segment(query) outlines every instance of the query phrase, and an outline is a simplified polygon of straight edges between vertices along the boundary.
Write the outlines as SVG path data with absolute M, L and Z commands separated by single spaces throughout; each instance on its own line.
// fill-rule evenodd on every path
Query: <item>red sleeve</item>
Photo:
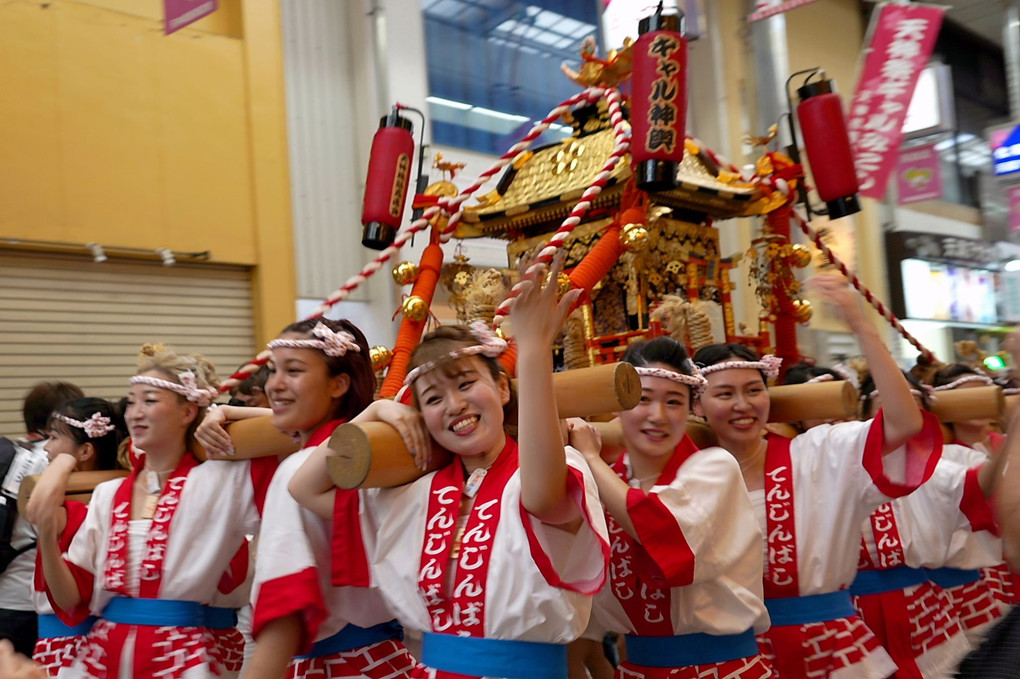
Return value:
M 255 458 L 250 461 L 250 474 L 252 482 L 256 506 L 260 516 L 262 515 L 269 486 L 272 479 L 279 464 L 279 459 L 275 456 L 269 456 L 267 457 Z
M 254 606 L 252 626 L 252 635 L 256 641 L 267 624 L 275 620 L 295 614 L 299 616 L 302 628 L 297 654 L 308 653 L 317 636 L 319 628 L 329 615 L 325 607 L 316 569 L 312 567 L 299 572 L 262 583 Z
M 988 433 L 990 445 L 992 449 L 992 454 L 997 455 L 1001 450 L 1006 438 L 1003 434 L 993 431 Z
M 70 545 L 77 531 L 83 523 L 87 513 L 87 505 L 74 501 L 65 501 L 63 506 L 67 514 L 65 527 L 58 539 L 58 545 L 61 553 L 66 552 Z M 46 585 L 43 573 L 41 554 L 37 550 L 33 587 L 36 592 L 46 592 Z
M 65 624 L 69 626 L 74 626 L 83 622 L 90 615 L 90 603 L 93 592 L 94 582 L 94 577 L 92 573 L 64 559 L 71 572 L 76 583 L 81 601 L 75 609 L 70 611 L 65 611 L 56 604 L 48 587 L 45 591 L 50 604 L 58 618 Z
M 84 621 L 89 614 L 89 604 L 93 591 L 93 585 L 94 579 L 91 573 L 67 562 L 75 579 L 82 601 L 74 611 L 66 612 L 59 608 L 54 602 L 50 592 L 46 585 L 41 562 L 41 555 L 37 552 L 34 579 L 34 590 L 40 592 L 45 592 L 52 608 L 61 620 L 70 626 L 76 625 Z M 75 535 L 85 519 L 87 512 L 87 504 L 73 501 L 65 501 L 64 506 L 67 513 L 67 518 L 64 530 L 58 538 L 58 545 L 62 553 L 68 549 Z
M 923 422 L 921 431 L 907 441 L 904 445 L 906 459 L 904 481 L 900 482 L 892 480 L 886 472 L 883 451 L 885 446 L 884 433 L 884 413 L 880 409 L 869 427 L 862 463 L 872 480 L 882 493 L 892 498 L 908 495 L 930 478 L 942 453 L 943 439 L 940 422 L 932 413 L 921 410 Z
M 640 489 L 632 488 L 627 492 L 627 509 L 635 529 L 639 542 L 661 570 L 669 587 L 678 587 L 692 584 L 694 580 L 695 556 L 674 516 L 662 502 L 657 495 L 652 493 L 646 494 Z
M 338 488 L 335 493 L 334 502 L 332 546 L 332 584 L 339 587 L 346 586 L 367 587 L 371 585 L 370 569 L 361 528 L 359 491 L 355 489 L 347 490 Z
M 960 502 L 960 509 L 970 523 L 972 532 L 987 531 L 996 536 L 1000 535 L 990 499 L 985 497 L 978 480 L 978 474 L 981 466 L 968 469 L 965 478 L 963 495 Z
M 232 558 L 227 568 L 221 577 L 218 586 L 218 591 L 224 594 L 228 594 L 232 592 L 242 585 L 247 578 L 250 559 L 249 541 L 245 540 Z
M 592 595 L 599 591 L 605 583 L 609 560 L 609 544 L 603 537 L 599 537 L 603 563 L 599 577 L 592 581 L 575 583 L 563 581 L 534 531 L 533 518 L 520 502 L 519 509 L 521 518 L 527 537 L 531 555 L 546 581 L 552 586 L 585 594 Z M 584 524 L 579 530 L 593 530 L 590 524 L 590 516 L 582 472 L 574 467 L 567 465 L 567 494 L 581 511 Z M 597 511 L 602 511 L 600 506 Z

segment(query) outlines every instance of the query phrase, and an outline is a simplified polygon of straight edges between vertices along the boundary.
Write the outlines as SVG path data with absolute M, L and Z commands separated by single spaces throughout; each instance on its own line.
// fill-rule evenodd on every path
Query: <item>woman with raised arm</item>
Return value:
M 62 559 L 57 538 L 62 505 L 54 501 L 35 514 L 39 526 L 48 533 L 40 545 L 44 575 L 54 607 L 73 617 L 90 611 L 97 619 L 71 666 L 61 673 L 61 677 L 190 679 L 222 676 L 221 652 L 208 620 L 208 605 L 215 602 L 221 577 L 249 534 L 258 531 L 257 498 L 263 494 L 276 464 L 276 459 L 239 462 L 198 461 L 191 452 L 193 435 L 204 411 L 216 395 L 218 382 L 212 365 L 199 355 L 180 355 L 160 346 L 144 345 L 137 374 L 132 378 L 125 418 L 136 451 L 141 451 L 129 477 L 97 485 L 84 520 Z
M 47 428 L 49 435 L 45 447 L 51 462 L 38 481 L 26 508 L 26 518 L 33 523 L 39 509 L 61 504 L 63 510 L 55 512 L 52 518 L 57 522 L 53 529 L 40 534 L 40 539 L 57 540 L 56 549 L 50 544 L 50 551 L 64 552 L 84 520 L 87 508 L 84 503 L 65 499 L 65 488 L 71 473 L 78 471 L 111 470 L 119 468 L 117 457 L 118 446 L 127 434 L 122 414 L 116 406 L 101 398 L 80 398 L 59 407 L 51 416 Z M 76 657 L 79 647 L 95 619 L 84 615 L 77 619 L 61 618 L 49 601 L 42 561 L 42 552 L 38 552 L 32 595 L 39 621 L 39 636 L 33 658 L 51 676 L 55 676 Z
M 693 359 L 709 382 L 695 407 L 718 437 L 719 445 L 733 454 L 739 464 L 766 541 L 764 555 L 764 594 L 773 627 L 758 639 L 780 678 L 817 677 L 879 679 L 891 675 L 897 668 L 853 608 L 846 590 L 856 575 L 861 523 L 876 509 L 891 498 L 911 492 L 930 475 L 941 451 L 941 434 L 936 418 L 918 410 L 908 387 L 875 327 L 865 318 L 855 293 L 837 273 L 822 273 L 810 280 L 810 286 L 841 312 L 873 370 L 883 394 L 884 410 L 868 423 L 851 422 L 818 426 L 791 439 L 765 433 L 770 403 L 766 380 L 778 374 L 778 362 L 773 356 L 759 357 L 742 345 L 713 345 L 700 349 Z
M 945 567 L 951 558 L 953 541 L 958 532 L 982 533 L 990 539 L 995 526 L 988 499 L 994 489 L 995 469 L 971 470 L 947 458 L 951 446 L 945 446 L 931 478 L 915 492 L 882 505 L 862 525 L 862 541 L 857 576 L 850 589 L 855 607 L 898 665 L 897 679 L 948 679 L 970 647 L 966 633 L 957 618 L 957 612 L 948 596 L 929 580 L 928 569 Z M 870 374 L 861 384 L 860 420 L 870 421 L 881 408 L 882 398 Z M 918 405 L 928 410 L 928 390 L 910 373 L 902 372 Z
M 1020 601 L 1020 578 L 1005 564 L 1005 557 L 992 551 L 991 555 L 994 565 L 980 567 L 980 585 L 974 569 L 968 568 L 966 574 L 940 571 L 933 574 L 934 581 L 950 592 L 959 610 L 968 612 L 963 621 L 975 641 L 980 642 L 981 631 L 991 620 L 999 617 Z M 998 459 L 1005 437 L 995 429 L 996 420 L 984 418 L 949 423 L 953 446 L 947 448 L 944 454 L 960 464 L 972 467 Z M 934 396 L 949 391 L 994 386 L 993 380 L 984 373 L 966 364 L 955 363 L 942 367 L 933 377 Z M 957 551 L 986 552 L 997 547 L 997 542 L 984 535 L 977 540 L 963 533 L 957 539 Z M 997 608 L 989 618 L 984 602 L 986 592 L 995 600 Z M 970 585 L 970 590 L 960 589 L 964 585 Z
M 736 460 L 720 447 L 699 450 L 685 433 L 691 400 L 705 382 L 692 365 L 683 346 L 671 338 L 662 337 L 629 346 L 622 360 L 636 366 L 643 388 L 638 406 L 618 414 L 626 445 L 625 453 L 611 466 L 601 459 L 598 442 L 584 440 L 585 434 L 572 422 L 571 444 L 583 452 L 593 472 L 606 513 L 611 539 L 611 568 L 609 585 L 596 597 L 595 614 L 610 630 L 626 633 L 627 660 L 617 669 L 617 677 L 659 679 L 670 677 L 723 678 L 762 678 L 772 676 L 770 663 L 761 655 L 754 635 L 769 628 L 762 592 L 762 536 Z
M 511 316 L 518 348 L 519 411 L 510 381 L 497 360 L 507 344 L 483 326 L 442 326 L 425 336 L 413 354 L 406 382 L 419 411 L 390 401 L 377 401 L 354 420 L 384 419 L 396 425 L 421 460 L 431 444 L 417 435 L 421 419 L 435 443 L 453 453 L 453 462 L 405 487 L 362 491 L 360 514 L 330 484 L 325 469 L 329 449 L 320 446 L 293 478 L 289 487 L 299 502 L 334 520 L 334 576 L 345 582 L 371 582 L 379 586 L 400 622 L 424 633 L 421 677 L 566 677 L 566 644 L 579 636 L 588 622 L 592 596 L 604 583 L 608 550 L 604 521 L 594 483 L 580 453 L 563 445 L 552 387 L 552 344 L 577 291 L 556 300 L 556 265 L 546 286 L 529 280 L 513 307 Z M 517 441 L 506 429 L 517 419 Z

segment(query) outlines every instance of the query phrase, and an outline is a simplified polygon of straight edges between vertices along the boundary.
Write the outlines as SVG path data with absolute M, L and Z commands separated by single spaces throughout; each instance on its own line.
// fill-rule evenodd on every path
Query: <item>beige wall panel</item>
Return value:
M 254 334 L 251 309 L 250 278 L 247 268 L 180 264 L 168 268 L 152 262 L 110 261 L 96 264 L 86 257 L 40 256 L 22 252 L 0 251 L 0 356 L 0 434 L 21 434 L 20 402 L 29 388 L 37 381 L 63 379 L 76 383 L 90 395 L 116 399 L 124 395 L 142 342 L 165 342 L 184 352 L 199 352 L 213 361 L 222 377 L 253 355 Z

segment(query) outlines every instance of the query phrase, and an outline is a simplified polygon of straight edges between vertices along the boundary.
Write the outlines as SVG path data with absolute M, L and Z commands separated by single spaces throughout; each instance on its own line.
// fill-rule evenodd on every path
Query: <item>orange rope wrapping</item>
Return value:
M 427 320 L 413 321 L 405 317 L 402 321 L 392 353 L 392 359 L 379 393 L 379 398 L 391 398 L 396 395 L 403 383 L 412 352 L 419 342 Z M 421 297 L 430 306 L 437 287 L 444 256 L 442 248 L 435 242 L 424 248 L 419 265 L 419 273 L 412 288 L 411 295 Z
M 517 344 L 513 338 L 509 338 L 507 350 L 500 356 L 498 360 L 511 378 L 515 377 L 516 364 L 518 353 Z
M 598 242 L 585 256 L 569 275 L 572 286 L 585 290 L 585 296 L 589 295 L 594 287 L 609 271 L 616 263 L 623 252 L 623 247 L 620 241 L 621 226 L 619 220 L 609 225 Z

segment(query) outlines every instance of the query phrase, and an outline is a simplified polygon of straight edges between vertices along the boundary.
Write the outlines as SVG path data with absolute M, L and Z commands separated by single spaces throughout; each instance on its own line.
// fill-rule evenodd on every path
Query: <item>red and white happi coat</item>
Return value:
M 764 490 L 751 494 L 766 538 L 764 588 L 766 599 L 825 594 L 847 589 L 856 576 L 860 542 L 860 525 L 873 511 L 889 500 L 912 492 L 930 476 L 941 453 L 942 437 L 937 418 L 924 412 L 922 431 L 894 452 L 884 456 L 883 412 L 870 421 L 818 426 L 790 440 L 770 434 L 766 458 Z M 895 664 L 857 615 L 829 621 L 796 625 L 774 626 L 759 638 L 763 651 L 773 662 L 780 678 L 882 679 L 895 671 Z
M 331 581 L 331 523 L 298 504 L 289 493 L 288 485 L 294 474 L 312 453 L 316 446 L 328 439 L 340 421 L 334 421 L 320 428 L 309 439 L 305 448 L 291 455 L 280 464 L 268 491 L 265 513 L 260 532 L 252 596 L 253 608 L 253 635 L 256 641 L 268 622 L 293 614 L 299 614 L 303 626 L 299 654 L 307 654 L 313 643 L 329 638 L 351 623 L 361 627 L 370 627 L 393 619 L 378 589 L 365 586 L 334 586 Z M 379 679 L 406 675 L 416 663 L 399 642 L 380 642 L 378 647 L 314 658 L 293 659 L 286 677 L 345 678 L 364 676 Z M 336 490 L 338 495 L 354 503 L 352 510 L 357 515 L 358 491 Z M 349 558 L 343 552 L 334 556 L 341 561 Z M 370 547 L 374 536 L 366 535 Z
M 583 524 L 574 534 L 542 523 L 528 514 L 521 503 L 521 483 L 516 442 L 507 436 L 506 445 L 481 482 L 465 526 L 456 563 L 450 562 L 465 482 L 464 469 L 460 459 L 410 484 L 399 488 L 363 490 L 360 521 L 338 499 L 335 520 L 334 555 L 348 555 L 344 560 L 334 558 L 334 582 L 356 583 L 371 580 L 380 587 L 391 610 L 405 626 L 420 631 L 500 639 L 565 644 L 579 637 L 588 623 L 592 597 L 605 583 L 609 547 L 605 521 L 592 475 L 580 452 L 565 448 L 568 465 L 567 492 L 582 514 Z M 375 546 L 361 562 L 351 556 L 364 549 L 365 535 L 376 535 Z M 439 671 L 438 677 L 453 676 Z
M 752 629 L 760 633 L 769 627 L 762 592 L 762 538 L 738 465 L 732 455 L 718 446 L 699 451 L 686 435 L 649 492 L 632 487 L 627 496 L 627 509 L 639 539 L 634 539 L 607 513 L 611 545 L 609 584 L 596 596 L 594 615 L 609 630 L 633 635 L 658 637 L 699 633 L 733 635 Z M 685 668 L 651 668 L 622 663 L 620 676 L 648 679 L 698 677 L 770 677 L 769 664 L 759 656 L 749 658 Z M 626 451 L 613 468 L 629 484 L 633 478 Z
M 51 676 L 55 677 L 62 668 L 69 667 L 75 657 L 85 635 L 40 639 L 36 643 L 32 659 L 43 668 Z M 67 519 L 64 530 L 57 540 L 62 553 L 66 551 L 78 529 L 84 521 L 88 507 L 83 503 L 72 501 L 65 501 L 64 505 L 67 515 Z M 42 556 L 37 551 L 35 572 L 33 580 L 33 590 L 31 596 L 34 608 L 38 615 L 54 615 L 54 610 L 49 600 L 42 565 Z M 79 614 L 75 620 L 65 617 L 63 622 L 73 624 L 82 623 L 86 615 Z
M 257 533 L 260 507 L 277 462 L 276 457 L 245 461 L 208 461 L 200 464 L 188 453 L 166 482 L 151 521 L 130 521 L 133 483 L 145 460 L 142 455 L 130 477 L 101 484 L 94 491 L 85 520 L 68 549 L 66 559 L 78 583 L 82 606 L 101 618 L 105 605 L 116 596 L 215 603 L 225 574 L 249 534 Z M 100 620 L 94 625 L 72 666 L 59 676 L 101 679 L 153 677 L 187 679 L 223 676 L 222 650 L 215 637 L 206 627 L 164 627 L 129 625 Z M 81 614 L 82 610 L 66 612 L 72 616 Z
M 978 484 L 977 469 L 969 469 L 944 457 L 938 463 L 930 479 L 909 496 L 898 498 L 876 510 L 862 526 L 862 546 L 858 568 L 862 571 L 888 570 L 903 566 L 918 569 L 943 567 L 954 532 L 996 530 L 991 509 Z M 897 679 L 950 677 L 970 646 L 956 618 L 950 601 L 941 590 L 929 581 L 905 589 L 854 597 L 855 606 L 899 667 Z
M 1012 571 L 1003 558 L 999 563 L 981 568 L 983 580 L 989 588 L 1000 609 L 1004 612 L 1014 605 L 1020 603 L 1020 575 Z M 989 458 L 988 452 L 968 447 L 958 441 L 954 441 L 955 447 L 964 450 L 957 457 L 962 463 L 970 466 L 979 465 Z M 994 432 L 988 432 L 993 455 L 1000 451 L 1005 441 L 1005 437 L 1001 434 Z
M 955 614 L 973 644 L 979 644 L 985 633 L 1009 608 L 1016 594 L 1015 578 L 1004 561 L 1002 540 L 997 532 L 960 530 L 953 534 L 945 563 L 946 567 L 967 570 L 980 570 L 982 577 L 978 581 L 944 590 L 951 603 Z M 986 462 L 989 458 L 986 452 L 957 444 L 946 444 L 943 454 L 949 459 L 972 469 Z

